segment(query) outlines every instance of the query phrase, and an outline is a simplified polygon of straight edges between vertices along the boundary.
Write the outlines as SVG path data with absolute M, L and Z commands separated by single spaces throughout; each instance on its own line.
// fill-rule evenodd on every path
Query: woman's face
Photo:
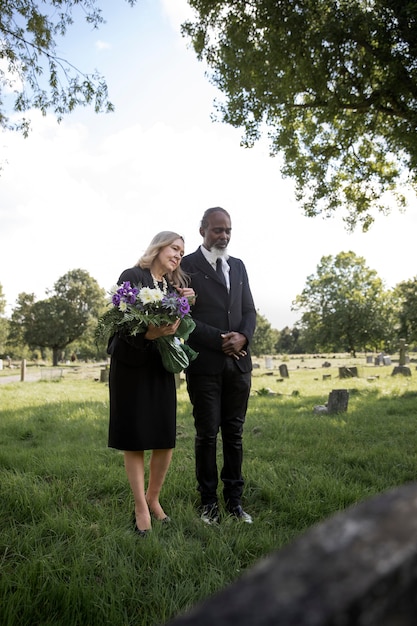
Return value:
M 157 263 L 160 265 L 163 274 L 167 273 L 167 272 L 171 273 L 178 268 L 179 265 L 184 254 L 184 243 L 182 239 L 178 238 L 169 245 L 161 249 L 156 259 Z

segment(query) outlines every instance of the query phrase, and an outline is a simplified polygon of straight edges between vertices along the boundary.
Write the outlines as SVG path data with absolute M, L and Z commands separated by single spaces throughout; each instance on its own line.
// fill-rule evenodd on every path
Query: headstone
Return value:
M 283 378 L 287 378 L 289 377 L 287 365 L 286 364 L 282 364 L 279 366 L 279 370 L 280 374 Z
M 265 368 L 268 369 L 272 369 L 272 357 L 265 357 Z
M 347 378 L 358 377 L 358 371 L 357 367 L 348 367 L 342 366 L 344 367 L 339 367 L 339 377 L 342 378 Z
M 417 577 L 417 484 L 406 485 L 358 503 L 312 527 L 289 544 L 271 553 L 241 575 L 236 581 L 170 621 L 166 626 L 262 626 L 330 626 L 415 626 L 417 611 L 416 597 Z
M 346 412 L 348 407 L 348 403 L 349 395 L 347 389 L 335 389 L 330 392 L 327 404 L 328 413 L 335 413 Z
M 109 368 L 107 367 L 105 367 L 100 370 L 100 382 L 107 383 L 109 382 Z
M 400 339 L 399 354 L 399 365 L 394 368 L 392 375 L 398 375 L 398 374 L 406 376 L 411 376 L 411 370 L 407 365 L 406 367 L 407 353 L 408 345 L 404 339 Z
M 402 365 L 401 365 L 394 367 L 392 374 L 393 375 L 398 375 L 398 374 L 406 376 L 411 376 L 411 370 L 408 366 Z
M 406 363 L 406 355 L 408 347 L 408 343 L 407 345 L 405 339 L 400 339 L 399 354 L 399 365 L 403 367 Z

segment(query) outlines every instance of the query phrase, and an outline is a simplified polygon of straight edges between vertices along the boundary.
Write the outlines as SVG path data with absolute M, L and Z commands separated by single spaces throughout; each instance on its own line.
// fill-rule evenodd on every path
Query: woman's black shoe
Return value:
M 139 529 L 136 523 L 135 522 L 134 531 L 134 532 L 140 536 L 141 537 L 146 537 L 150 531 L 150 529 L 144 530 Z
M 134 532 L 139 535 L 139 536 L 144 537 L 149 533 L 151 529 L 147 529 L 143 530 L 138 528 L 136 521 L 136 515 L 134 510 L 133 512 L 133 522 Z

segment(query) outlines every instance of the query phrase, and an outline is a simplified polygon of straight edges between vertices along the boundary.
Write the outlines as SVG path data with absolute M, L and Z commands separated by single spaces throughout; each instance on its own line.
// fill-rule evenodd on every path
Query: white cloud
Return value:
M 190 19 L 194 16 L 194 12 L 186 0 L 161 0 L 161 4 L 163 11 L 168 17 L 172 24 L 173 28 L 179 32 L 179 28 L 182 23 L 188 19 Z
M 114 115 L 97 117 L 85 109 L 57 124 L 53 116 L 34 115 L 32 133 L 27 141 L 15 133 L 2 133 L 2 145 L 8 161 L 0 177 L 2 199 L 0 206 L 0 282 L 10 307 L 20 292 L 34 292 L 40 299 L 67 270 L 84 268 L 105 288 L 112 286 L 122 270 L 134 264 L 156 231 L 168 229 L 176 230 L 185 236 L 186 252 L 194 250 L 201 242 L 198 230 L 202 214 L 210 206 L 222 206 L 231 212 L 233 230 L 230 253 L 245 260 L 257 307 L 277 329 L 292 324 L 297 317 L 290 310 L 292 300 L 303 289 L 307 276 L 314 272 L 322 256 L 350 250 L 365 257 L 368 266 L 376 270 L 390 287 L 415 275 L 414 249 L 417 215 L 415 198 L 405 215 L 380 216 L 369 233 L 348 235 L 340 220 L 305 219 L 295 202 L 292 183 L 280 177 L 278 159 L 271 159 L 264 141 L 248 151 L 240 147 L 240 131 L 227 126 L 210 122 L 212 90 L 207 88 L 202 67 L 179 46 L 178 25 L 173 42 L 159 41 L 157 28 L 150 38 L 154 50 L 160 52 L 156 66 L 152 65 L 153 50 L 129 48 L 130 58 L 148 61 L 144 70 L 139 62 L 132 76 L 132 64 L 110 61 L 116 65 L 102 68 L 110 84 L 118 74 L 118 104 Z M 184 19 L 182 11 L 188 6 L 184 0 L 164 0 L 163 5 L 177 25 Z M 155 10 L 155 3 L 149 3 L 149 10 Z
M 101 40 L 97 40 L 95 44 L 97 50 L 101 51 L 104 50 L 108 50 L 112 48 L 112 45 L 108 42 L 103 41 Z

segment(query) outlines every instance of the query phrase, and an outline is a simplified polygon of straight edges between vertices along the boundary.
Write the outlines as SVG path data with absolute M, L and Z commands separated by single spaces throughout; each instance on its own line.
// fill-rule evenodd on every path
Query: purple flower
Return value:
M 113 296 L 112 301 L 115 306 L 119 306 L 121 302 L 132 305 L 135 304 L 137 295 L 139 290 L 136 288 L 132 287 L 130 281 L 125 281 L 117 290 Z
M 127 293 L 125 297 L 125 301 L 130 304 L 134 304 L 136 300 L 136 295 L 132 292 L 134 291 L 131 291 Z
M 183 317 L 189 313 L 190 311 L 190 307 L 188 299 L 185 297 L 183 297 L 179 299 L 179 309 L 181 317 Z

